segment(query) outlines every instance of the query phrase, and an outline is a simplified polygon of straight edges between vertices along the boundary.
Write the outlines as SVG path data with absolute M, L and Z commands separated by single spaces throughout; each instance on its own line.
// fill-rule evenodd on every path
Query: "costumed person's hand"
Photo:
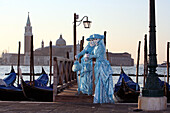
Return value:
M 85 60 L 86 63 L 88 59 L 88 58 L 83 59 Z
M 85 54 L 85 60 L 86 62 L 89 58 L 89 55 L 91 54 Z
M 76 54 L 75 57 L 76 61 L 78 58 L 78 56 Z

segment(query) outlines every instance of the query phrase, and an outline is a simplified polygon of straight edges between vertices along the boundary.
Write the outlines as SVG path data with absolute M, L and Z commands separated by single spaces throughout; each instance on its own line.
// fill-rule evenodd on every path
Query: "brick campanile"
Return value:
M 29 16 L 29 12 L 28 11 L 28 15 L 27 22 L 25 28 L 24 41 L 24 54 L 28 54 L 29 56 L 30 52 L 30 48 L 31 40 L 32 32 L 32 28 Z

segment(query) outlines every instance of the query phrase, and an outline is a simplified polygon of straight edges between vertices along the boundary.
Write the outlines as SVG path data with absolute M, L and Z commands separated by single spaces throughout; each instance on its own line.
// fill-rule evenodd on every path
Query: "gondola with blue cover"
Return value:
M 14 70 L 13 66 L 11 66 L 11 71 L 8 76 L 3 79 L 3 81 L 7 87 L 7 85 L 10 86 L 8 85 L 13 85 L 16 79 L 16 74 Z
M 7 77 L 2 80 L 4 83 L 3 85 L 1 82 L 0 89 L 0 100 L 11 101 L 16 101 L 27 100 L 23 94 L 22 89 L 18 88 L 20 87 L 16 87 L 15 88 L 14 83 L 16 79 L 16 74 L 13 68 L 13 67 L 12 65 L 11 71 Z
M 114 99 L 119 102 L 136 102 L 138 101 L 138 97 L 140 94 L 140 89 L 139 85 L 132 80 L 129 76 L 125 74 L 122 68 L 121 69 L 121 73 L 117 83 L 115 84 L 114 93 Z
M 29 99 L 25 97 L 21 87 L 21 85 L 20 85 L 16 87 L 14 84 L 14 83 L 16 79 L 16 74 L 13 68 L 13 65 L 10 73 L 5 79 L 2 80 L 6 83 L 2 85 L 1 83 L 0 88 L 0 100 L 11 101 L 20 101 L 27 100 Z M 36 80 L 35 79 L 35 84 L 36 86 L 41 85 L 45 85 L 43 86 L 47 85 L 47 81 L 49 80 L 46 80 L 48 76 L 42 73 L 40 77 Z M 25 81 L 28 83 L 29 83 L 29 81 Z
M 30 84 L 25 82 L 21 76 L 21 85 L 25 96 L 29 99 L 35 101 L 53 101 L 53 88 L 50 86 L 42 85 L 44 84 L 40 85 Z M 46 77 L 45 79 L 46 80 L 46 84 L 48 83 L 48 79 Z M 44 70 L 44 74 L 48 75 L 45 73 L 45 72 Z M 35 80 L 34 83 L 36 82 Z

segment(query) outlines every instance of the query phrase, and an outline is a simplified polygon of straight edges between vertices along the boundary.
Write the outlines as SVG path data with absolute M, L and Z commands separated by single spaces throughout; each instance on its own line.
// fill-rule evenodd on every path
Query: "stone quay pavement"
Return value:
M 167 110 L 161 111 L 156 111 L 150 112 L 137 110 L 137 103 L 125 103 L 107 104 L 92 104 L 76 103 L 72 103 L 54 102 L 56 103 L 50 102 L 38 102 L 20 101 L 0 101 L 0 113 L 109 113 L 113 112 L 114 113 L 147 113 L 170 113 L 170 104 L 168 104 L 168 106 Z

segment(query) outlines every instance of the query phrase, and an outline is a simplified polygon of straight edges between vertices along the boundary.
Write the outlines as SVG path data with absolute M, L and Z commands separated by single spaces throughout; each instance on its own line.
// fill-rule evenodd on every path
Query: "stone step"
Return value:
M 56 102 L 67 102 L 78 103 L 76 102 L 81 103 L 92 103 L 93 101 L 93 96 L 81 95 L 74 96 L 64 95 L 57 95 L 55 101 Z

